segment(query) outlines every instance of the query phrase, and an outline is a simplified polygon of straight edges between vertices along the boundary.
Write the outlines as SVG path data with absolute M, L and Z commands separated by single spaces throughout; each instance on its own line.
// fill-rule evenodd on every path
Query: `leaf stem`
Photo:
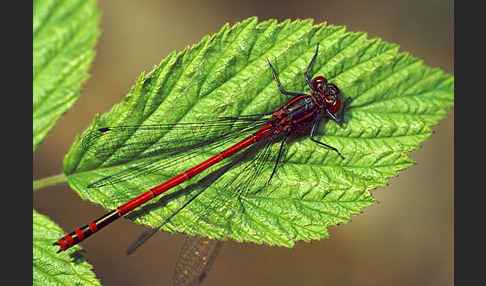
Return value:
M 49 186 L 58 184 L 67 181 L 67 177 L 63 173 L 60 174 L 41 179 L 33 182 L 33 189 L 34 191 L 39 189 L 44 188 Z

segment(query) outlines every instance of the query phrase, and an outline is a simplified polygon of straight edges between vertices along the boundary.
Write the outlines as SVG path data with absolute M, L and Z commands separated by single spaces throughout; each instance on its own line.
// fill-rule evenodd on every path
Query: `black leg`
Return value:
M 270 60 L 268 60 L 268 62 L 270 66 L 273 76 L 279 89 L 281 93 L 287 95 L 287 96 L 291 96 L 296 97 L 296 96 L 300 96 L 303 94 L 293 92 L 289 92 L 283 89 L 278 79 L 277 73 L 275 71 L 271 63 L 270 64 Z
M 343 113 L 341 113 L 341 116 L 338 117 L 336 116 L 327 109 L 326 110 L 326 114 L 339 125 L 342 124 L 343 120 Z
M 313 138 L 317 129 L 317 125 L 318 127 L 320 117 L 318 115 L 314 121 L 311 131 L 311 133 L 309 138 L 316 143 L 317 143 L 334 151 L 343 159 L 345 159 L 338 150 L 338 149 L 329 145 L 319 141 Z
M 309 70 L 311 70 L 312 67 L 316 57 L 317 57 L 319 45 L 319 43 L 317 43 L 316 51 L 307 68 L 304 75 L 307 83 L 311 90 L 313 89 L 311 81 L 309 78 L 308 74 Z
M 267 184 L 270 184 L 270 182 L 277 170 L 278 165 L 280 161 L 284 150 L 284 146 L 288 138 L 290 133 L 287 133 L 283 139 L 282 140 L 277 158 L 272 172 L 270 177 L 269 178 L 267 182 Z

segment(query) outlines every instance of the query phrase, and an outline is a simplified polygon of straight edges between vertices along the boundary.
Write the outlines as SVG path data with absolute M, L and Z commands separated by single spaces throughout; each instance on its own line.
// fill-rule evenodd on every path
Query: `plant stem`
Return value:
M 34 191 L 39 189 L 53 185 L 55 185 L 67 181 L 67 177 L 63 173 L 60 174 L 41 179 L 33 182 L 33 189 Z

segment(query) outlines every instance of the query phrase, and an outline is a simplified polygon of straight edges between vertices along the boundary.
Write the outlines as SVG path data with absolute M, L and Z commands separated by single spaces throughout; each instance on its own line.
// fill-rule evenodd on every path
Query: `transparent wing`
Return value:
M 115 126 L 99 128 L 88 133 L 82 140 L 82 146 L 85 152 L 94 154 L 99 160 L 106 160 L 109 156 L 114 156 L 118 158 L 132 158 L 143 153 L 143 157 L 164 154 L 172 154 L 179 153 L 185 148 L 190 148 L 216 141 L 226 137 L 231 134 L 244 131 L 257 125 L 261 125 L 266 120 L 252 115 L 241 117 L 225 117 L 214 121 L 193 123 L 182 123 L 150 125 Z
M 82 140 L 82 146 L 85 151 L 92 154 L 100 160 L 105 161 L 110 160 L 111 164 L 117 164 L 138 161 L 140 163 L 133 163 L 130 167 L 91 183 L 88 187 L 95 188 L 114 184 L 150 174 L 152 174 L 190 159 L 198 155 L 215 149 L 249 134 L 265 124 L 266 120 L 258 117 L 247 116 L 243 117 L 228 117 L 205 123 L 186 123 L 151 125 L 121 126 L 99 128 L 88 133 Z

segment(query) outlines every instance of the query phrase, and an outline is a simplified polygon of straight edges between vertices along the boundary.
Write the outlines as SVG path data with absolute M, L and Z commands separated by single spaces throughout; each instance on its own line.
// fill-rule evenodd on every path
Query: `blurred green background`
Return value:
M 454 67 L 454 13 L 452 1 L 426 0 L 401 1 L 397 0 L 355 1 L 350 0 L 330 1 L 195 1 L 100 1 L 102 33 L 96 48 L 97 55 L 90 70 L 91 77 L 84 86 L 80 100 L 60 121 L 35 152 L 33 164 L 34 180 L 62 172 L 61 163 L 75 136 L 86 128 L 95 114 L 106 112 L 126 94 L 142 71 L 149 71 L 173 50 L 181 51 L 185 46 L 197 43 L 204 35 L 215 33 L 227 22 L 232 24 L 252 16 L 258 16 L 259 20 L 313 18 L 315 23 L 326 22 L 335 25 L 346 25 L 350 31 L 367 31 L 370 37 L 377 37 L 400 44 L 402 50 L 424 59 L 425 64 L 443 69 L 452 75 Z M 365 208 L 362 215 L 353 216 L 351 222 L 330 229 L 330 239 L 308 243 L 300 242 L 292 249 L 226 242 L 205 281 L 205 285 L 453 285 L 453 189 L 454 178 L 453 157 L 453 110 L 448 117 L 434 127 L 435 133 L 410 157 L 418 163 L 389 181 L 389 186 L 376 189 L 373 193 L 380 204 Z M 159 233 L 132 256 L 125 256 L 125 248 L 146 229 L 125 219 L 115 223 L 81 245 L 88 251 L 85 255 L 103 285 L 170 285 L 177 257 L 185 236 L 179 234 Z M 101 207 L 80 199 L 66 183 L 38 191 L 34 195 L 34 208 L 54 220 L 67 232 L 106 212 Z

